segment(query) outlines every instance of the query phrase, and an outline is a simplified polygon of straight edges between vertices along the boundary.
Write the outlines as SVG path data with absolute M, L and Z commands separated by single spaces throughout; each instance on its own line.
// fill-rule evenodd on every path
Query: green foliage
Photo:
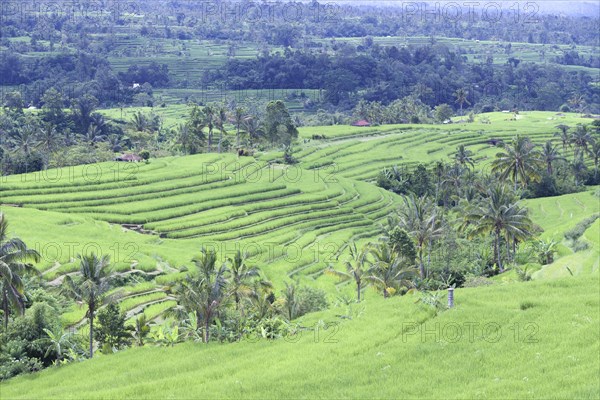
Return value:
M 112 349 L 121 349 L 131 345 L 131 327 L 126 327 L 125 324 L 126 319 L 125 314 L 121 312 L 119 306 L 114 303 L 110 303 L 98 312 L 97 317 L 97 326 L 95 332 L 95 338 L 99 343 L 101 347 L 107 346 Z
M 271 145 L 280 144 L 288 146 L 298 137 L 298 131 L 285 105 L 281 100 L 268 102 L 264 124 L 266 137 L 271 144 Z

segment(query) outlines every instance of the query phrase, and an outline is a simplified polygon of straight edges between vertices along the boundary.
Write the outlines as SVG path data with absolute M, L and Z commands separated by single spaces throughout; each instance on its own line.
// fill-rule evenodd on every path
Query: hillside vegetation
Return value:
M 415 303 L 414 295 L 386 300 L 372 296 L 363 304 L 311 316 L 302 323 L 306 328 L 301 335 L 271 342 L 264 339 L 227 345 L 179 344 L 172 348 L 150 348 L 132 349 L 69 366 L 54 368 L 35 375 L 19 377 L 2 385 L 2 397 L 7 399 L 56 398 L 192 398 L 384 398 L 413 397 L 440 398 L 503 398 L 509 393 L 512 398 L 598 398 L 600 394 L 599 327 L 598 270 L 594 274 L 581 277 L 456 290 L 456 308 L 435 315 L 431 308 Z M 351 315 L 352 320 L 340 320 L 335 314 Z M 319 320 L 329 324 L 329 329 L 319 328 Z

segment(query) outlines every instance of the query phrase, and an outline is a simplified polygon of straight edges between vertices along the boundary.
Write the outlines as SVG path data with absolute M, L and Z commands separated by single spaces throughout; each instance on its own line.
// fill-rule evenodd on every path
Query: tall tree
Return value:
M 241 128 L 243 124 L 246 117 L 246 112 L 245 108 L 241 107 L 236 107 L 233 113 L 233 121 L 236 128 L 236 147 L 239 148 L 241 140 L 240 135 Z
M 462 229 L 471 228 L 469 235 L 470 237 L 493 234 L 494 254 L 495 261 L 501 273 L 505 270 L 501 252 L 501 240 L 503 236 L 508 237 L 524 239 L 533 236 L 533 224 L 528 215 L 527 209 L 521 206 L 517 200 L 515 193 L 511 192 L 504 184 L 499 184 L 487 189 L 483 198 L 477 202 L 467 207 L 461 227 Z
M 571 127 L 567 125 L 563 124 L 562 124 L 555 126 L 561 131 L 556 133 L 555 132 L 554 136 L 558 136 L 561 140 L 563 149 L 563 153 L 566 152 L 566 148 L 570 143 L 571 138 L 569 133 L 568 132 Z
M 104 298 L 110 287 L 110 259 L 108 255 L 98 256 L 92 252 L 90 255 L 78 255 L 80 261 L 79 274 L 74 280 L 70 275 L 66 276 L 63 282 L 63 292 L 77 301 L 85 303 L 88 309 L 86 315 L 89 321 L 89 354 L 91 359 L 93 355 L 94 319 L 97 310 L 102 303 Z
M 592 159 L 594 163 L 594 178 L 597 179 L 598 175 L 599 166 L 600 154 L 600 140 L 595 140 L 589 148 L 588 153 Z
M 583 158 L 586 151 L 588 151 L 588 146 L 595 141 L 588 131 L 587 126 L 579 124 L 576 128 L 575 132 L 571 133 L 571 141 L 575 147 L 574 160 L 580 157 Z
M 463 167 L 472 167 L 474 166 L 474 162 L 472 156 L 473 154 L 471 150 L 466 149 L 464 144 L 462 144 L 457 147 L 457 151 L 454 156 L 456 163 Z
M 539 152 L 529 138 L 523 137 L 517 135 L 510 143 L 503 143 L 502 146 L 503 151 L 496 154 L 496 158 L 492 163 L 492 171 L 500 173 L 500 178 L 504 180 L 509 177 L 513 180 L 515 191 L 520 182 L 525 188 L 530 181 L 538 181 L 540 178 L 539 169 L 542 161 Z
M 288 110 L 282 100 L 268 102 L 265 120 L 265 132 L 272 145 L 276 143 L 285 145 L 289 145 L 292 141 L 298 137 L 298 132 L 296 127 L 293 122 Z
M 368 271 L 368 275 L 364 279 L 371 283 L 380 290 L 386 299 L 403 287 L 409 287 L 413 285 L 412 280 L 416 275 L 417 269 L 400 254 L 393 251 L 389 244 L 384 242 L 380 242 L 370 248 L 370 253 L 373 257 L 374 261 Z
M 211 152 L 212 150 L 213 130 L 215 126 L 216 111 L 214 106 L 209 104 L 205 106 L 202 110 L 203 115 L 204 119 L 203 125 L 208 128 L 208 152 Z
M 271 283 L 260 278 L 260 270 L 255 267 L 248 266 L 246 262 L 248 255 L 242 253 L 238 250 L 235 255 L 234 258 L 229 260 L 231 276 L 230 279 L 230 293 L 233 295 L 237 311 L 243 311 L 241 307 L 241 303 L 244 298 L 252 296 L 256 287 L 254 283 L 258 283 L 262 287 L 267 288 L 272 287 Z
M 246 132 L 248 137 L 248 144 L 251 148 L 254 143 L 258 141 L 264 134 L 264 127 L 261 121 L 257 117 L 249 116 L 244 119 L 243 128 Z
M 544 162 L 546 164 L 546 168 L 548 175 L 552 175 L 553 171 L 553 163 L 560 160 L 565 160 L 558 151 L 557 147 L 552 144 L 552 141 L 547 141 L 543 147 L 541 153 L 541 158 Z
M 431 246 L 431 241 L 438 238 L 443 232 L 441 225 L 441 218 L 435 205 L 429 197 L 418 197 L 412 193 L 403 197 L 403 205 L 400 209 L 399 214 L 399 226 L 407 232 L 412 237 L 415 242 L 419 266 L 419 271 L 421 278 L 425 278 L 427 274 L 425 268 L 424 256 L 426 248 Z
M 361 292 L 363 285 L 364 278 L 367 274 L 368 267 L 371 266 L 367 256 L 369 255 L 369 250 L 368 246 L 364 246 L 361 250 L 358 250 L 355 242 L 352 242 L 349 246 L 351 260 L 345 262 L 346 271 L 340 271 L 336 270 L 331 266 L 325 271 L 326 273 L 340 278 L 344 280 L 354 280 L 357 292 L 357 302 L 361 302 Z
M 229 271 L 226 262 L 222 263 L 220 267 L 216 267 L 217 260 L 215 251 L 202 249 L 201 254 L 192 260 L 197 268 L 197 273 L 188 275 L 178 286 L 176 289 L 179 305 L 188 312 L 194 313 L 196 320 L 198 330 L 202 329 L 203 333 L 203 340 L 206 344 L 210 339 L 210 327 L 219 313 L 225 305 L 228 298 L 227 288 Z
M 218 145 L 218 153 L 221 153 L 222 147 L 223 137 L 225 133 L 226 135 L 225 125 L 227 122 L 227 109 L 222 105 L 217 108 L 216 118 L 215 123 L 220 132 L 219 140 Z
M 463 88 L 459 88 L 459 89 L 455 91 L 454 95 L 456 99 L 455 102 L 459 104 L 461 116 L 463 115 L 463 106 L 465 103 L 469 105 L 471 104 L 468 100 L 468 92 L 467 90 Z
M 40 256 L 35 250 L 29 249 L 20 238 L 8 238 L 8 222 L 4 214 L 0 212 L 0 288 L 2 295 L 2 308 L 4 315 L 4 327 L 7 328 L 9 319 L 9 315 L 12 307 L 17 310 L 22 315 L 24 311 L 24 304 L 26 299 L 23 282 L 22 278 L 26 275 L 39 275 L 39 272 L 29 262 L 39 262 Z

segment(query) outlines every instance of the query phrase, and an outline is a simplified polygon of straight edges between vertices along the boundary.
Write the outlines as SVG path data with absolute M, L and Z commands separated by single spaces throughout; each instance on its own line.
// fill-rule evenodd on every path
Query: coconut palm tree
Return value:
M 83 140 L 89 144 L 89 145 L 93 147 L 97 143 L 106 140 L 106 136 L 102 134 L 101 130 L 95 125 L 94 124 L 90 124 L 87 132 L 84 136 Z
M 357 292 L 357 302 L 361 302 L 361 290 L 363 285 L 363 281 L 370 263 L 367 258 L 370 250 L 369 250 L 368 246 L 364 246 L 360 251 L 358 250 L 355 241 L 349 245 L 351 260 L 345 262 L 346 271 L 340 271 L 336 270 L 331 266 L 325 271 L 327 274 L 335 276 L 345 280 L 354 280 Z
M 461 229 L 472 228 L 469 233 L 470 237 L 493 234 L 494 257 L 500 272 L 504 272 L 504 266 L 501 253 L 501 240 L 504 234 L 509 237 L 524 239 L 533 236 L 533 224 L 528 216 L 527 209 L 519 204 L 514 193 L 509 191 L 506 186 L 502 184 L 498 184 L 487 190 L 483 198 L 478 202 L 466 208 Z
M 368 275 L 364 279 L 372 284 L 380 290 L 386 299 L 403 287 L 409 287 L 413 286 L 412 280 L 416 275 L 417 269 L 400 255 L 392 250 L 388 243 L 380 242 L 370 248 L 369 252 L 373 257 L 374 261 L 368 271 Z
M 240 131 L 245 119 L 246 117 L 247 119 L 246 113 L 246 109 L 242 107 L 236 107 L 233 113 L 233 122 L 236 128 L 236 147 L 239 148 L 240 146 Z
M 555 126 L 561 131 L 556 133 L 555 132 L 554 136 L 558 136 L 560 139 L 562 143 L 563 148 L 563 152 L 566 152 L 566 148 L 570 143 L 571 138 L 569 133 L 567 132 L 570 128 L 570 126 L 563 124 L 562 124 Z
M 62 141 L 56 130 L 55 126 L 47 122 L 42 128 L 38 130 L 37 139 L 40 147 L 46 154 L 50 153 L 61 145 Z
M 26 124 L 18 129 L 9 137 L 8 142 L 14 153 L 20 151 L 26 155 L 30 155 L 32 151 L 39 147 L 40 143 L 37 138 L 37 127 L 31 124 Z
M 220 267 L 216 266 L 216 251 L 202 249 L 201 254 L 192 260 L 198 269 L 198 273 L 188 275 L 176 288 L 179 304 L 185 311 L 194 313 L 197 323 L 197 330 L 203 329 L 203 342 L 208 343 L 210 336 L 210 327 L 219 313 L 226 304 L 228 298 L 227 287 L 229 270 L 226 262 L 222 263 Z
M 8 223 L 4 214 L 0 212 L 0 284 L 2 307 L 4 314 L 4 324 L 5 330 L 8 325 L 9 317 L 11 306 L 21 314 L 24 312 L 24 304 L 26 300 L 24 287 L 22 278 L 26 275 L 39 275 L 39 271 L 27 262 L 32 261 L 37 262 L 40 260 L 40 256 L 35 250 L 29 249 L 21 239 L 17 238 L 8 238 Z
M 144 346 L 144 339 L 150 332 L 150 328 L 147 317 L 143 312 L 136 318 L 134 330 L 134 337 L 138 346 Z
M 595 140 L 592 144 L 590 148 L 588 149 L 588 153 L 593 160 L 594 164 L 594 178 L 597 178 L 598 174 L 600 155 L 600 140 Z
M 455 102 L 459 104 L 460 105 L 460 109 L 461 117 L 463 114 L 463 104 L 465 103 L 469 105 L 472 104 L 467 100 L 468 95 L 468 91 L 467 90 L 463 88 L 459 88 L 459 89 L 455 91 L 454 95 L 456 99 Z
M 244 298 L 251 297 L 256 287 L 253 283 L 256 282 L 261 288 L 272 288 L 272 284 L 265 280 L 260 279 L 260 270 L 255 267 L 250 267 L 245 263 L 248 258 L 248 254 L 243 254 L 238 250 L 234 258 L 229 260 L 231 273 L 229 289 L 231 295 L 233 295 L 237 311 L 242 311 L 241 302 Z
M 575 132 L 571 133 L 571 141 L 575 147 L 574 160 L 579 157 L 584 158 L 584 153 L 588 151 L 588 146 L 595 141 L 588 131 L 587 126 L 579 124 L 576 128 Z
M 220 133 L 218 145 L 218 153 L 221 153 L 221 148 L 223 139 L 223 135 L 227 133 L 225 129 L 225 125 L 227 122 L 227 110 L 224 106 L 220 106 L 216 111 L 217 111 L 215 123 L 216 127 L 219 129 Z
M 548 175 L 552 175 L 553 171 L 553 163 L 560 160 L 565 160 L 565 158 L 561 156 L 556 146 L 553 145 L 551 141 L 547 141 L 543 147 L 540 154 L 543 161 L 546 165 Z
M 426 247 L 430 247 L 431 241 L 437 239 L 443 232 L 440 222 L 441 218 L 438 215 L 437 209 L 431 199 L 427 197 L 418 197 L 412 193 L 403 197 L 403 205 L 399 212 L 399 226 L 407 232 L 412 237 L 415 242 L 419 264 L 419 270 L 421 278 L 426 278 L 426 273 L 424 259 L 424 255 Z
M 517 136 L 509 143 L 504 143 L 501 145 L 504 151 L 496 154 L 496 158 L 492 163 L 492 172 L 496 172 L 500 173 L 500 177 L 503 181 L 509 177 L 513 180 L 515 191 L 520 182 L 525 187 L 529 181 L 538 181 L 541 177 L 539 171 L 541 164 L 540 154 L 535 145 L 526 137 Z
M 93 355 L 94 319 L 97 310 L 102 303 L 105 296 L 110 287 L 110 257 L 107 255 L 99 256 L 93 253 L 89 255 L 78 255 L 80 262 L 79 275 L 74 280 L 69 274 L 64 278 L 62 292 L 81 303 L 85 303 L 88 309 L 86 315 L 89 321 L 89 354 L 91 359 Z
M 587 170 L 587 167 L 583 159 L 583 155 L 581 154 L 572 162 L 571 167 L 575 180 L 575 186 L 579 186 L 585 178 Z
M 265 133 L 263 125 L 257 117 L 249 116 L 244 119 L 243 128 L 246 132 L 248 136 L 249 146 L 252 147 L 254 143 L 260 139 Z
M 148 118 L 141 111 L 137 111 L 139 112 L 134 113 L 132 118 L 130 122 L 130 124 L 134 130 L 140 132 L 144 131 L 148 128 L 149 124 Z
M 465 148 L 466 147 L 462 144 L 457 147 L 457 152 L 456 152 L 454 157 L 456 162 L 457 163 L 463 167 L 467 167 L 468 169 L 468 166 L 472 167 L 474 166 L 474 162 L 472 158 L 473 152 Z
M 204 118 L 203 125 L 208 128 L 208 152 L 212 152 L 212 146 L 213 130 L 215 126 L 216 112 L 214 105 L 208 105 L 203 107 L 202 111 Z

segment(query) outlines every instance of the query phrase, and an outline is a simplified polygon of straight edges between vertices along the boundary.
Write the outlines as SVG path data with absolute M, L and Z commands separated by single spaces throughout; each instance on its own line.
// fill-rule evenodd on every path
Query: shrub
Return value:
M 467 276 L 463 285 L 463 287 L 475 287 L 488 286 L 493 284 L 494 282 L 490 279 L 486 277 L 482 276 Z
M 536 306 L 536 305 L 534 302 L 530 301 L 524 301 L 520 303 L 520 309 L 524 311 L 530 308 L 532 308 Z

